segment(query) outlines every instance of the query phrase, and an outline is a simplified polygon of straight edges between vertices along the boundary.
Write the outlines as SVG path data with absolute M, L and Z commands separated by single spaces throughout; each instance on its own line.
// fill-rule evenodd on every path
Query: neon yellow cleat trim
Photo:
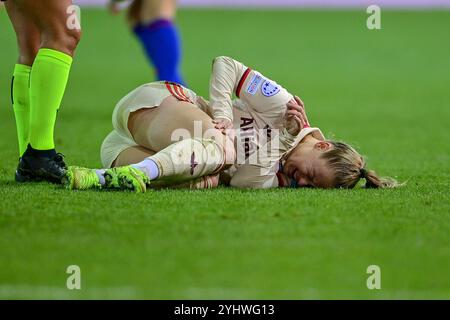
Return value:
M 113 189 L 130 190 L 138 193 L 146 193 L 146 186 L 150 184 L 150 179 L 141 171 L 131 166 L 124 166 L 122 167 L 118 167 L 106 170 L 105 175 L 106 187 Z
M 63 178 L 62 182 L 66 189 L 75 190 L 101 189 L 102 187 L 100 183 L 99 179 L 95 171 L 95 170 L 87 168 L 73 166 L 69 166 L 67 170 L 65 175 Z

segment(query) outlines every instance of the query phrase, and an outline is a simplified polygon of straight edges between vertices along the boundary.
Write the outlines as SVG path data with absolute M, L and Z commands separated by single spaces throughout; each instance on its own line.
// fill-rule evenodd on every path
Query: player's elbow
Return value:
M 231 179 L 230 184 L 231 187 L 246 189 L 260 189 L 264 187 L 262 186 L 261 186 L 250 179 L 244 177 L 236 176 Z
M 244 189 L 259 189 L 259 187 L 254 185 L 253 185 L 247 181 L 237 180 L 232 179 L 230 182 L 230 186 L 232 187 Z
M 230 59 L 230 57 L 222 55 L 223 56 L 218 56 L 213 59 L 213 61 L 217 61 L 221 60 Z
M 218 56 L 214 58 L 212 64 L 213 66 L 217 63 L 228 61 L 233 59 L 227 56 Z
M 259 176 L 251 174 L 252 175 L 247 174 L 243 174 L 238 171 L 233 176 L 230 181 L 230 186 L 238 188 L 255 189 L 264 189 L 273 188 L 277 186 L 276 177 L 263 175 Z

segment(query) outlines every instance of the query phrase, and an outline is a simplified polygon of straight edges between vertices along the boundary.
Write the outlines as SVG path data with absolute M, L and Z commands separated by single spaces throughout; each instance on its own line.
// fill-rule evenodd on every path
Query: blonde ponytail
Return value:
M 327 141 L 334 147 L 322 154 L 322 158 L 326 160 L 329 166 L 335 173 L 334 182 L 336 188 L 354 188 L 361 179 L 366 179 L 365 188 L 395 188 L 402 185 L 392 178 L 388 177 L 380 177 L 372 170 L 366 170 L 364 158 L 352 147 L 346 143 L 331 141 Z

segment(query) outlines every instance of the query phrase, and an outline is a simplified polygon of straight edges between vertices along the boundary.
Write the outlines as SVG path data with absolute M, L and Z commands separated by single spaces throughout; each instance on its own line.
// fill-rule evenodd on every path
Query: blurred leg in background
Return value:
M 177 7 L 176 0 L 134 0 L 128 10 L 128 21 L 132 30 L 141 43 L 150 62 L 154 66 L 156 74 L 157 80 L 164 80 L 178 83 L 186 85 L 180 71 L 180 65 L 182 54 L 180 35 L 174 22 Z M 113 11 L 117 10 L 117 4 L 114 10 L 114 0 L 113 1 Z

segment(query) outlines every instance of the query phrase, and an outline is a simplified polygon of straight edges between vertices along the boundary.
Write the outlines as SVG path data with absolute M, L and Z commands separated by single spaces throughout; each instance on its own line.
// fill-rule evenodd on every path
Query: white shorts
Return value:
M 121 152 L 131 147 L 137 146 L 137 144 L 131 139 L 125 136 L 120 134 L 115 130 L 111 131 L 104 140 L 101 147 L 101 161 L 104 168 L 111 168 L 113 163 L 117 158 Z
M 118 102 L 114 109 L 112 117 L 112 122 L 114 130 L 105 138 L 102 144 L 100 152 L 101 156 L 101 160 L 104 168 L 109 168 L 119 155 L 123 151 L 131 147 L 138 146 L 128 128 L 128 120 L 130 113 L 145 108 L 154 108 L 160 105 L 164 99 L 172 95 L 181 100 L 185 98 L 196 102 L 196 94 L 192 91 L 184 87 L 174 88 L 174 84 L 169 84 L 165 82 L 152 82 L 154 83 L 145 84 L 137 88 L 128 94 Z M 182 91 L 183 96 L 180 95 Z

